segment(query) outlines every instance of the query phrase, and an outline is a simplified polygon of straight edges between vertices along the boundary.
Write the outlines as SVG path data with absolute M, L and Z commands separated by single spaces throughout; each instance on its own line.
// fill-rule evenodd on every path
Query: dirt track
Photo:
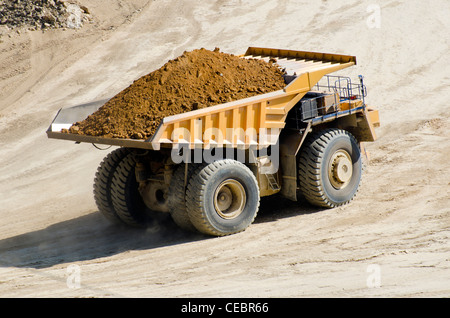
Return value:
M 373 1 L 316 2 L 309 4 L 299 1 L 265 1 L 263 5 L 243 0 L 218 1 L 210 5 L 192 1 L 103 1 L 84 0 L 94 19 L 80 30 L 25 31 L 0 38 L 0 216 L 0 296 L 7 297 L 334 297 L 450 297 L 450 121 L 447 115 L 450 111 L 449 1 L 441 0 L 424 5 L 421 1 L 391 1 L 382 3 L 380 27 L 372 28 Z M 350 205 L 329 210 L 322 210 L 276 198 L 264 198 L 257 221 L 246 231 L 229 237 L 211 238 L 182 232 L 168 221 L 146 231 L 118 228 L 108 224 L 96 210 L 92 193 L 92 181 L 98 164 L 107 153 L 87 145 L 47 139 L 45 132 L 59 108 L 110 98 L 141 76 L 158 68 L 184 51 L 203 47 L 211 49 L 217 46 L 226 52 L 240 54 L 249 46 L 275 47 L 357 55 L 358 65 L 349 71 L 351 75 L 364 74 L 369 91 L 368 102 L 380 109 L 382 126 L 377 131 L 380 140 L 367 146 L 371 155 L 358 196 Z M 79 270 L 80 288 L 73 285 L 74 270 Z M 371 281 L 379 273 L 379 281 Z

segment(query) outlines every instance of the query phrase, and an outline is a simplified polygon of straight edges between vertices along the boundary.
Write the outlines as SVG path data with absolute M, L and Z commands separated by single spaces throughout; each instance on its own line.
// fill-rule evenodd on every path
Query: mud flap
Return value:
M 307 135 L 311 130 L 311 121 L 303 131 L 283 131 L 280 135 L 280 164 L 282 184 L 280 192 L 281 195 L 293 201 L 297 201 L 297 158 L 296 156 Z

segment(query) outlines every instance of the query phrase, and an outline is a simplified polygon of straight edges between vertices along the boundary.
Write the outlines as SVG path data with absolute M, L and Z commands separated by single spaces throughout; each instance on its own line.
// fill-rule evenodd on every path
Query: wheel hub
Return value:
M 351 158 L 347 151 L 343 150 L 338 150 L 340 151 L 335 152 L 331 158 L 329 167 L 328 172 L 330 181 L 333 186 L 338 189 L 341 189 L 347 186 L 350 181 L 352 177 L 353 171 L 353 167 Z
M 246 195 L 245 190 L 240 182 L 236 180 L 232 179 L 227 179 L 220 184 L 217 188 L 214 195 L 214 206 L 216 211 L 219 216 L 225 219 L 231 219 L 236 217 L 241 214 L 244 209 L 246 201 Z

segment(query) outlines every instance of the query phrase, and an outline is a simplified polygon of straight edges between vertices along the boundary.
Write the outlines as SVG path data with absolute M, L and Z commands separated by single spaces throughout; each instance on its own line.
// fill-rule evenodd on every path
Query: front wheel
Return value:
M 201 165 L 193 174 L 188 186 L 186 196 L 186 207 L 190 220 L 197 230 L 203 233 L 211 235 L 220 236 L 232 234 L 245 230 L 254 220 L 259 208 L 259 188 L 255 177 L 251 170 L 243 164 L 237 161 L 228 159 L 224 159 L 208 164 Z
M 358 191 L 362 172 L 362 165 L 360 151 L 357 141 L 349 132 L 339 129 L 327 129 L 313 134 L 308 138 L 305 144 L 302 148 L 299 159 L 299 178 L 300 190 L 308 201 L 313 205 L 330 208 L 346 204 L 352 200 Z

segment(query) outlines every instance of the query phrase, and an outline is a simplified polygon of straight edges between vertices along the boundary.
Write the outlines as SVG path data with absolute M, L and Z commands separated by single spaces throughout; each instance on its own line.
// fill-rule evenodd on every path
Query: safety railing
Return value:
M 367 91 L 363 81 L 363 77 L 359 76 L 359 83 L 353 83 L 350 77 L 329 75 L 325 75 L 300 101 L 291 111 L 288 115 L 287 120 L 287 126 L 293 128 L 299 129 L 303 127 L 307 121 L 311 121 L 315 124 L 346 115 L 355 111 L 361 110 L 365 105 L 365 98 L 367 95 Z

